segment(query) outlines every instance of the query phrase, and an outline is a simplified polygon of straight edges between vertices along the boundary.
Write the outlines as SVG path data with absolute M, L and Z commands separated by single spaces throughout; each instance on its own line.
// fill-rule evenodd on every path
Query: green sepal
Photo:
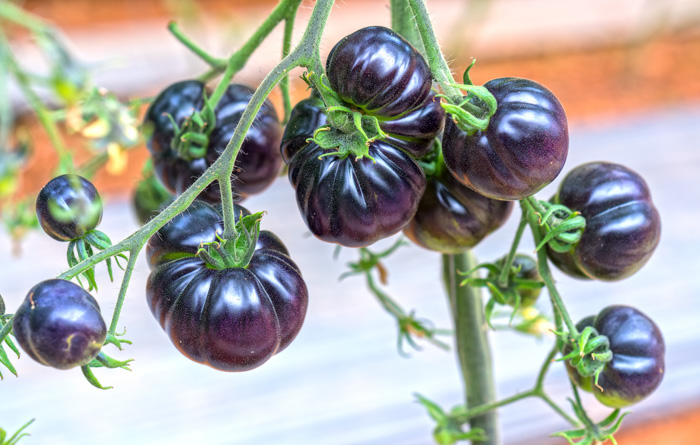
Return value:
M 16 370 L 10 361 L 8 356 L 2 344 L 0 344 L 0 364 L 4 365 L 12 374 L 16 376 L 18 375 Z M 4 378 L 0 372 L 0 380 L 3 380 Z M 18 356 L 19 358 L 19 353 Z
M 126 330 L 121 333 L 116 333 L 114 334 L 108 333 L 104 342 L 104 345 L 111 344 L 118 348 L 119 350 L 123 350 L 122 343 L 130 345 L 132 344 L 132 341 L 118 338 L 126 334 Z
M 107 355 L 102 351 L 87 365 L 93 368 L 105 367 L 110 369 L 114 369 L 118 368 L 123 369 L 130 371 L 129 363 L 133 361 L 133 359 L 129 359 L 125 361 L 120 361 L 113 358 Z
M 247 267 L 254 253 L 260 229 L 261 218 L 266 212 L 258 212 L 253 214 L 241 217 L 237 222 L 235 226 L 237 235 L 232 239 L 223 239 L 217 233 L 217 241 L 202 244 L 199 248 L 197 254 L 210 268 L 218 269 L 235 268 L 243 268 Z
M 84 376 L 90 384 L 99 389 L 105 390 L 112 389 L 112 386 L 105 387 L 101 385 L 101 384 L 92 371 L 90 364 L 81 366 L 82 371 Z
M 533 207 L 545 209 L 543 214 L 537 213 L 538 220 L 543 234 L 543 239 L 536 248 L 536 252 L 546 245 L 553 250 L 559 253 L 565 253 L 571 250 L 578 244 L 585 229 L 586 223 L 585 219 L 580 213 L 560 204 L 554 204 L 547 201 L 538 201 L 538 205 Z
M 203 93 L 203 106 L 201 110 L 195 111 L 189 116 L 184 119 L 181 126 L 178 126 L 171 114 L 166 114 L 166 116 L 171 122 L 173 128 L 174 136 L 171 142 L 171 148 L 178 153 L 179 157 L 187 161 L 203 158 L 206 154 L 209 143 L 209 137 L 216 126 L 216 117 L 214 107 L 205 91 Z
M 23 432 L 30 425 L 36 420 L 32 419 L 26 423 L 15 432 L 11 437 L 7 438 L 7 433 L 4 429 L 0 428 L 0 445 L 16 445 L 20 439 L 26 436 L 30 436 L 30 434 Z

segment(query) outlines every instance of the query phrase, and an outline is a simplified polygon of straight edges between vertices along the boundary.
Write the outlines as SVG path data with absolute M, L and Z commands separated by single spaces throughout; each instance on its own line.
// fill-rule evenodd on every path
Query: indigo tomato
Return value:
M 475 246 L 488 235 L 503 225 L 511 213 L 513 206 L 511 201 L 493 200 L 477 193 L 461 184 L 444 168 L 444 164 L 438 162 L 438 174 L 428 179 L 426 189 L 420 201 L 417 212 L 403 231 L 406 236 L 417 244 L 425 248 L 445 253 L 458 253 Z
M 289 256 L 283 243 L 270 232 L 261 231 L 252 259 L 246 267 L 218 269 L 211 268 L 195 254 L 201 243 L 216 241 L 216 236 L 222 229 L 221 215 L 213 208 L 204 203 L 194 203 L 191 209 L 180 214 L 151 237 L 147 245 L 147 259 L 152 270 L 147 283 L 147 302 L 152 312 L 177 348 L 190 359 L 223 371 L 243 371 L 255 368 L 288 346 L 302 327 L 308 303 L 308 291 L 299 269 Z
M 47 183 L 39 193 L 36 202 L 36 212 L 38 220 L 43 230 L 52 238 L 61 241 L 69 241 L 80 238 L 90 231 L 95 229 L 101 221 L 103 210 L 102 202 L 98 192 L 92 183 L 81 176 L 68 174 L 56 177 Z
M 487 129 L 469 136 L 448 118 L 443 138 L 443 155 L 448 169 L 461 182 L 484 196 L 502 200 L 518 200 L 532 195 L 553 181 L 563 168 L 568 152 L 568 127 L 565 111 L 557 98 L 545 87 L 531 80 L 518 78 L 498 78 L 483 84 L 493 95 L 497 102 L 497 110 L 491 118 Z
M 654 392 L 663 379 L 665 367 L 665 345 L 661 332 L 653 321 L 639 310 L 628 306 L 617 305 L 606 307 L 595 317 L 587 317 L 576 324 L 579 330 L 592 325 L 600 335 L 605 335 L 610 343 L 610 350 L 613 354 L 612 360 L 606 364 L 599 377 L 598 384 L 599 388 L 594 385 L 594 377 L 582 377 L 573 369 L 569 368 L 570 374 L 577 385 L 588 391 L 592 391 L 599 401 L 609 407 L 620 408 L 637 403 Z
M 415 213 L 426 182 L 424 173 L 415 160 L 429 152 L 444 123 L 444 111 L 430 89 L 432 82 L 430 71 L 422 56 L 407 42 L 391 30 L 381 27 L 368 27 L 343 38 L 332 50 L 327 61 L 328 82 L 346 108 L 376 120 L 378 127 L 388 136 L 370 141 L 365 155 L 357 157 L 347 153 L 336 155 L 326 151 L 314 141 L 308 142 L 316 130 L 327 123 L 324 103 L 316 94 L 295 106 L 284 134 L 281 149 L 285 161 L 289 166 L 289 179 L 296 192 L 297 203 L 308 227 L 314 235 L 325 241 L 352 247 L 366 246 L 396 233 L 406 226 Z
M 57 279 L 40 282 L 31 289 L 13 317 L 13 332 L 22 349 L 33 359 L 41 364 L 59 369 L 67 369 L 88 364 L 100 351 L 107 334 L 107 330 L 97 302 L 91 295 L 79 286 L 69 281 Z
M 555 265 L 560 266 L 563 271 L 574 277 L 584 275 L 590 278 L 608 281 L 618 280 L 631 276 L 648 261 L 659 242 L 661 227 L 660 216 L 651 199 L 651 195 L 645 180 L 635 172 L 621 165 L 604 162 L 593 162 L 576 167 L 565 177 L 555 198 L 556 202 L 580 212 L 586 218 L 586 227 L 579 242 L 571 251 L 558 255 L 548 251 Z
M 174 83 L 160 93 L 146 113 L 145 124 L 151 127 L 152 133 L 148 139 L 147 144 L 153 158 L 154 168 L 160 180 L 172 193 L 181 194 L 219 157 L 226 147 L 254 91 L 246 85 L 231 84 L 215 108 L 216 126 L 209 136 L 205 157 L 193 159 L 186 159 L 175 151 L 172 144 L 175 132 L 171 119 L 180 127 L 195 111 L 201 110 L 204 105 L 203 93 L 210 95 L 201 81 L 192 80 Z M 236 160 L 232 189 L 242 198 L 261 192 L 274 181 L 280 169 L 281 161 L 278 150 L 281 133 L 278 117 L 271 103 L 265 101 L 247 134 Z M 219 187 L 216 181 L 205 189 L 198 199 L 213 203 L 220 201 Z

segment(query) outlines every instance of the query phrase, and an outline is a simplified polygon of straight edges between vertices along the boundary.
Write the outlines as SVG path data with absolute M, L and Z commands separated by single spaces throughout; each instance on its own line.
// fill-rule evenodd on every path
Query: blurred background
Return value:
M 449 408 L 462 402 L 462 387 L 454 351 L 445 352 L 426 343 L 406 359 L 397 353 L 395 320 L 383 311 L 359 277 L 337 280 L 358 254 L 347 248 L 332 262 L 334 248 L 310 237 L 299 215 L 288 179 L 280 177 L 266 192 L 243 203 L 251 210 L 269 212 L 262 225 L 284 239 L 309 284 L 311 299 L 305 327 L 290 348 L 255 371 L 228 375 L 188 361 L 176 351 L 149 312 L 143 294 L 148 268 L 140 258 L 120 321 L 133 345 L 115 357 L 134 358 L 133 371 L 98 372 L 102 383 L 116 388 L 102 393 L 87 384 L 78 370 L 61 372 L 42 367 L 25 357 L 14 361 L 19 378 L 0 368 L 0 427 L 13 431 L 34 417 L 26 444 L 168 444 L 191 443 L 222 444 L 430 444 L 433 424 L 413 395 L 417 392 Z M 551 0 L 432 0 L 427 2 L 438 38 L 458 78 L 474 57 L 478 61 L 470 76 L 476 85 L 504 75 L 530 78 L 550 88 L 565 106 L 570 124 L 570 153 L 564 173 L 581 163 L 596 160 L 624 163 L 647 179 L 664 224 L 662 242 L 649 263 L 635 276 L 614 284 L 580 282 L 557 273 L 559 287 L 575 320 L 613 304 L 632 304 L 655 319 L 666 336 L 667 373 L 661 387 L 624 421 L 618 444 L 696 444 L 700 411 L 700 299 L 699 271 L 700 169 L 700 0 L 590 0 L 582 3 Z M 8 25 L 2 29 L 21 68 L 49 81 L 37 82 L 36 97 L 53 110 L 71 97 L 70 87 L 50 82 L 56 60 L 69 77 L 113 93 L 116 103 L 127 104 L 119 124 L 130 130 L 140 123 L 139 98 L 151 97 L 171 83 L 201 75 L 208 67 L 175 40 L 166 28 L 170 19 L 212 54 L 223 58 L 239 47 L 273 9 L 276 1 L 212 0 L 190 1 L 168 0 L 37 0 L 14 3 L 57 26 L 71 58 L 66 60 L 56 48 L 43 47 L 22 28 Z M 12 108 L 11 137 L 0 158 L 0 206 L 4 228 L 0 236 L 0 291 L 11 313 L 34 284 L 65 271 L 65 246 L 31 229 L 32 200 L 57 169 L 59 158 L 18 82 L 1 79 L 0 95 Z M 69 112 L 57 126 L 78 163 L 100 157 L 93 180 L 107 203 L 101 229 L 117 242 L 139 228 L 130 199 L 149 153 L 138 137 L 126 137 L 116 146 L 103 142 L 104 131 L 90 125 L 72 125 Z M 384 264 L 389 270 L 388 292 L 405 307 L 443 327 L 451 328 L 439 274 L 440 255 L 413 246 L 401 249 Z M 536 339 L 508 331 L 492 334 L 499 396 L 529 389 L 553 338 Z M 537 400 L 508 405 L 500 414 L 506 444 L 565 443 L 547 436 L 566 426 Z M 322 41 L 323 57 L 340 38 L 366 25 L 390 25 L 389 0 L 345 0 L 336 2 Z M 256 86 L 280 59 L 282 28 L 278 26 L 233 81 Z M 492 260 L 506 253 L 518 222 L 514 215 L 507 225 L 474 249 L 479 259 Z M 111 314 L 118 289 L 98 266 L 102 286 L 97 296 L 104 314 Z M 556 365 L 547 381 L 549 389 L 562 404 L 569 393 L 565 372 Z M 305 0 L 298 12 L 293 43 L 302 35 L 314 2 Z M 291 74 L 294 103 L 308 95 L 299 69 Z M 608 412 L 588 397 L 590 412 L 602 419 Z M 556 182 L 539 195 L 546 200 L 556 188 Z M 271 99 L 281 111 L 280 93 L 276 90 Z M 527 238 L 520 250 L 533 250 Z M 393 242 L 385 239 L 376 250 Z

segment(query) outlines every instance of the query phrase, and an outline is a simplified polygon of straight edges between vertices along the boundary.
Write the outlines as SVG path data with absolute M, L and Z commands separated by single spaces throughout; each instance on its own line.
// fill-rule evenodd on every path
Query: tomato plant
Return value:
M 618 410 L 648 397 L 660 384 L 665 370 L 663 337 L 653 320 L 633 307 L 612 305 L 575 325 L 551 275 L 550 262 L 573 276 L 611 281 L 626 278 L 644 266 L 660 240 L 660 219 L 644 179 L 626 167 L 605 162 L 583 164 L 566 175 L 554 199 L 542 202 L 533 195 L 557 178 L 568 156 L 569 134 L 565 110 L 552 91 L 532 80 L 507 76 L 474 86 L 466 69 L 462 84 L 456 83 L 437 40 L 423 0 L 391 0 L 393 29 L 375 25 L 354 31 L 331 48 L 324 65 L 319 48 L 334 0 L 317 0 L 298 46 L 291 48 L 294 21 L 301 0 L 282 0 L 247 41 L 225 60 L 212 56 L 171 23 L 168 28 L 176 38 L 210 67 L 199 77 L 166 86 L 149 104 L 142 130 L 151 157 L 132 200 L 143 227 L 117 243 L 96 229 L 103 215 L 100 195 L 88 179 L 102 167 L 117 170 L 134 139 L 137 103 L 132 106 L 90 85 L 87 76 L 48 26 L 16 6 L 0 2 L 0 21 L 24 27 L 52 52 L 51 85 L 60 110 L 49 110 L 34 91 L 34 80 L 17 61 L 4 36 L 0 34 L 3 61 L 38 116 L 59 156 L 58 174 L 39 193 L 35 207 L 39 224 L 51 238 L 68 242 L 68 270 L 33 287 L 13 314 L 0 297 L 0 364 L 18 374 L 4 347 L 19 353 L 12 339 L 35 361 L 60 369 L 79 367 L 91 385 L 103 389 L 92 368 L 129 369 L 129 361 L 112 358 L 104 352 L 110 344 L 122 354 L 130 342 L 117 329 L 131 278 L 143 249 L 150 269 L 146 290 L 146 304 L 177 350 L 189 359 L 221 371 L 250 371 L 288 347 L 303 327 L 309 300 L 310 290 L 281 238 L 263 228 L 265 211 L 250 212 L 237 202 L 264 190 L 277 177 L 283 160 L 303 221 L 317 239 L 358 250 L 359 258 L 342 277 L 363 275 L 370 292 L 397 323 L 399 353 L 405 343 L 420 350 L 420 340 L 447 349 L 439 335 L 453 335 L 468 404 L 446 410 L 422 395 L 416 397 L 436 424 L 433 433 L 437 443 L 450 444 L 465 440 L 493 445 L 500 443 L 496 409 L 529 397 L 542 400 L 572 428 L 555 434 L 573 443 L 588 445 L 612 439 L 626 413 Z M 442 278 L 455 331 L 446 333 L 404 308 L 385 291 L 388 273 L 384 260 L 407 243 L 400 239 L 382 252 L 371 250 L 372 244 L 402 232 L 417 245 L 442 253 Z M 556 338 L 531 388 L 498 401 L 495 394 L 488 329 L 502 306 L 511 315 L 504 329 L 533 334 L 538 321 L 548 321 Z M 256 89 L 231 82 L 258 46 L 284 20 L 283 57 Z M 478 264 L 470 249 L 501 227 L 511 214 L 518 200 L 521 219 L 507 254 L 491 262 Z M 98 289 L 94 266 L 104 261 L 112 279 L 112 258 L 124 271 L 109 327 L 89 291 Z M 56 125 L 64 114 L 68 127 L 106 150 L 77 167 Z M 544 387 L 553 362 L 565 361 L 572 383 L 572 411 L 558 405 Z M 590 418 L 577 388 L 592 391 L 603 405 L 616 409 L 601 422 Z M 299 66 L 310 91 L 308 97 L 293 106 L 287 76 Z M 267 96 L 279 85 L 283 95 L 285 131 Z M 527 227 L 535 240 L 537 259 L 517 253 Z M 539 309 L 545 287 L 551 303 L 551 321 Z M 491 297 L 484 305 L 480 288 L 486 287 Z

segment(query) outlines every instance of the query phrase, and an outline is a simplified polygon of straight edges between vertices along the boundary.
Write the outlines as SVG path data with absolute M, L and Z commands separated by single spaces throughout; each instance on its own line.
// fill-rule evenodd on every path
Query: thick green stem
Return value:
M 442 53 L 431 23 L 427 9 L 422 0 L 407 0 L 413 12 L 416 24 L 421 37 L 427 58 L 428 63 L 432 73 L 446 95 L 453 99 L 457 103 L 461 102 L 462 95 L 461 90 L 453 85 L 455 83 L 449 66 Z
M 406 0 L 391 0 L 390 4 L 391 8 L 391 28 L 414 46 L 417 50 L 423 54 L 425 54 L 425 52 L 422 41 L 414 20 L 413 19 L 413 12 Z
M 539 272 L 548 290 L 556 314 L 562 318 L 572 336 L 578 335 L 578 331 L 568 312 L 562 299 L 555 285 L 549 268 L 546 247 L 543 247 L 537 251 L 538 265 Z M 541 214 L 538 210 L 537 206 L 531 201 L 535 198 L 527 198 L 520 201 L 520 203 L 527 215 L 527 220 L 531 228 L 536 246 L 541 244 L 543 238 L 539 224 L 539 218 Z
M 477 265 L 473 253 L 469 252 L 453 255 L 443 254 L 443 269 L 445 273 L 445 281 L 453 310 L 456 342 L 466 393 L 466 407 L 477 407 L 494 403 L 496 399 L 492 365 L 491 351 L 488 339 L 488 327 L 485 321 L 482 297 L 479 289 L 468 285 L 459 287 L 459 282 L 463 279 L 459 273 L 471 270 Z M 488 439 L 477 443 L 493 445 L 500 443 L 496 411 L 488 410 L 483 413 L 470 418 L 470 427 L 483 429 Z

